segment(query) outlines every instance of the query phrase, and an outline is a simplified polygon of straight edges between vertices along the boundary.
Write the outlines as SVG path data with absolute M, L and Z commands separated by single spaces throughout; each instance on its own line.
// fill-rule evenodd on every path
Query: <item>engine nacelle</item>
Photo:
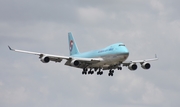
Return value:
M 72 66 L 76 66 L 80 65 L 80 62 L 76 60 L 72 60 L 71 63 Z
M 136 63 L 132 63 L 127 67 L 131 70 L 136 70 L 137 68 L 137 67 Z
M 141 67 L 144 69 L 150 69 L 151 66 L 150 63 L 145 62 L 141 64 Z
M 48 63 L 50 60 L 50 58 L 45 56 L 41 58 L 41 61 L 44 63 Z

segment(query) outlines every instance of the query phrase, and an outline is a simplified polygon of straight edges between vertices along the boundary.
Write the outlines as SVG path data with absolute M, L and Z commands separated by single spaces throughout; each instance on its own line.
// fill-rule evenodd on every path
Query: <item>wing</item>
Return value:
M 147 69 L 148 69 L 152 66 L 148 63 L 151 61 L 155 61 L 158 60 L 157 56 L 155 53 L 155 58 L 148 59 L 140 60 L 130 61 L 126 61 L 121 64 L 124 66 L 129 66 L 127 67 L 131 70 L 136 70 L 137 69 L 137 65 L 135 64 L 140 63 L 142 68 Z
M 54 55 L 42 53 L 27 51 L 15 49 L 13 49 L 9 46 L 8 46 L 11 51 L 13 51 L 23 53 L 29 54 L 38 55 L 42 62 L 46 63 L 50 61 L 61 62 L 63 58 L 64 59 L 69 59 L 69 57 L 65 56 Z
M 64 59 L 67 60 L 65 64 L 65 65 L 72 66 L 79 68 L 84 68 L 91 65 L 99 62 L 103 60 L 102 58 L 78 58 L 70 56 L 64 56 L 54 55 L 42 53 L 27 51 L 15 49 L 13 49 L 9 46 L 8 46 L 11 51 L 13 51 L 23 53 L 29 54 L 38 55 L 40 59 L 43 63 L 48 63 L 49 61 L 60 62 Z

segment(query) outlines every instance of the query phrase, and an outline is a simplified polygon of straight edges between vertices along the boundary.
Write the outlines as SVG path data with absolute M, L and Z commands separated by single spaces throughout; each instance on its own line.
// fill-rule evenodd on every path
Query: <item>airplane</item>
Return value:
M 51 61 L 58 62 L 60 63 L 62 60 L 66 60 L 65 65 L 82 69 L 82 74 L 86 75 L 87 74 L 94 74 L 96 71 L 98 76 L 103 74 L 103 70 L 109 70 L 108 76 L 113 76 L 114 72 L 115 69 L 122 70 L 123 65 L 124 66 L 128 67 L 128 69 L 133 71 L 137 69 L 138 68 L 137 63 L 139 63 L 143 69 L 150 69 L 151 66 L 149 62 L 152 61 L 158 60 L 157 55 L 155 55 L 155 58 L 147 59 L 143 60 L 131 61 L 126 61 L 129 55 L 129 52 L 124 43 L 116 43 L 106 47 L 102 49 L 92 51 L 81 53 L 80 53 L 75 41 L 75 40 L 71 32 L 69 32 L 68 35 L 69 48 L 70 56 L 64 56 L 54 55 L 36 52 L 20 50 L 11 48 L 12 47 L 8 46 L 11 51 L 19 52 L 24 53 L 38 55 L 41 62 L 42 61 L 43 63 L 47 63 Z

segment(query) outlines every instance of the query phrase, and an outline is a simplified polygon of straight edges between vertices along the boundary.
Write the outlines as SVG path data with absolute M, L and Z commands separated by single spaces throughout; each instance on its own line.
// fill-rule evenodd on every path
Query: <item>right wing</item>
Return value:
M 72 66 L 80 68 L 85 68 L 90 65 L 93 64 L 97 63 L 103 60 L 102 58 L 78 58 L 70 56 L 64 56 L 54 55 L 42 53 L 35 52 L 22 50 L 14 49 L 13 49 L 9 46 L 8 46 L 11 51 L 13 51 L 23 53 L 29 54 L 38 55 L 40 59 L 43 63 L 48 63 L 49 61 L 60 62 L 64 59 L 67 60 L 65 64 L 65 65 Z
M 66 56 L 64 56 L 54 55 L 42 53 L 27 51 L 15 49 L 13 49 L 9 46 L 8 46 L 11 51 L 13 51 L 23 53 L 29 54 L 38 55 L 42 62 L 47 63 L 50 61 L 61 62 L 62 60 L 63 59 L 69 60 L 68 59 L 70 58 Z

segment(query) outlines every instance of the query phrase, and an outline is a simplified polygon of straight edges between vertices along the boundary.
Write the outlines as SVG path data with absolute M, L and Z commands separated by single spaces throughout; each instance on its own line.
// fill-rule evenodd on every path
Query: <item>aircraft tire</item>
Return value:
M 104 72 L 100 72 L 100 75 L 104 74 L 102 73 Z
M 113 76 L 113 73 L 111 72 L 107 75 L 109 76 Z
M 98 70 L 97 75 L 101 75 L 103 74 L 99 71 Z
M 82 74 L 85 75 L 88 73 L 85 71 L 83 71 Z
M 88 74 L 92 74 L 92 71 L 88 71 Z
M 118 70 L 122 70 L 122 67 L 118 67 Z

